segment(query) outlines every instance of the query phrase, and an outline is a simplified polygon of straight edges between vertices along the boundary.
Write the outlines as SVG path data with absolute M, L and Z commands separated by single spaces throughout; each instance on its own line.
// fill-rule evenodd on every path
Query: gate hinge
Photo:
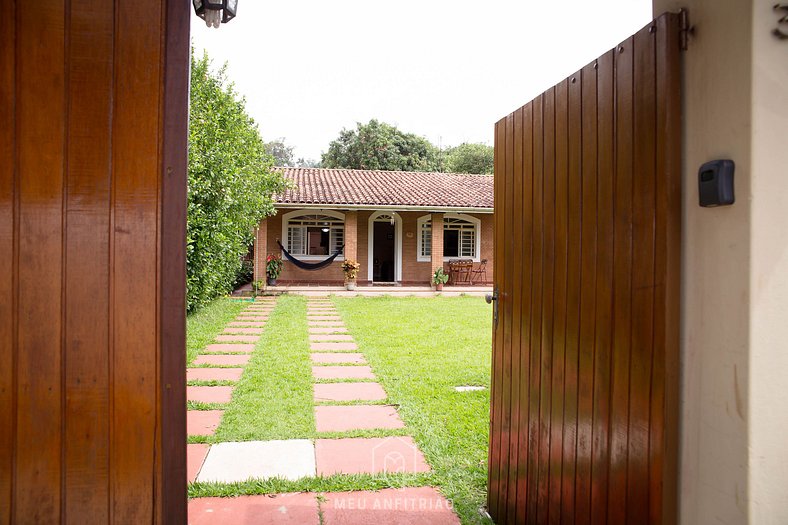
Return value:
M 690 25 L 688 9 L 683 7 L 679 12 L 679 28 L 680 48 L 683 52 L 688 49 L 689 39 L 694 32 L 694 27 Z

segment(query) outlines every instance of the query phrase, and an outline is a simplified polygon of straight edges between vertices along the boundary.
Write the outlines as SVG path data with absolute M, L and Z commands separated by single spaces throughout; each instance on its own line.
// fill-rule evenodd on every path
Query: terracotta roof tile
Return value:
M 493 177 L 488 175 L 476 175 L 445 173 L 337 169 L 277 167 L 296 186 L 275 197 L 278 204 L 308 204 L 372 206 L 403 206 L 449 208 L 470 208 L 493 209 Z

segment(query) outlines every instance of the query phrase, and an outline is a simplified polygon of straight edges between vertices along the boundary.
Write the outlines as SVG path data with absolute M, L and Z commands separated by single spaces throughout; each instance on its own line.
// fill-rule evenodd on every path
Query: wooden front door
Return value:
M 676 522 L 679 317 L 680 181 L 680 112 L 679 15 L 665 14 L 612 50 L 495 124 L 495 285 L 498 291 L 498 318 L 494 331 L 488 507 L 496 523 L 556 523 L 667 524 Z

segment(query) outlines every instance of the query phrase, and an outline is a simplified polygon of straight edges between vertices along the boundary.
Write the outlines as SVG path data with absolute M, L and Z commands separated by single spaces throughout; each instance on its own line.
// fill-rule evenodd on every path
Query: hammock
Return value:
M 286 258 L 298 267 L 302 269 L 312 271 L 320 269 L 327 266 L 333 262 L 335 258 L 343 252 L 344 244 L 332 255 L 325 260 L 314 263 L 310 263 L 298 260 L 286 250 L 278 239 L 277 243 L 281 249 Z

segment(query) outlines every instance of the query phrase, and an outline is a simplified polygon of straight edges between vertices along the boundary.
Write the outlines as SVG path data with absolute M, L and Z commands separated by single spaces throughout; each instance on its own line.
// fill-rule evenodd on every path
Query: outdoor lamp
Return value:
M 203 19 L 208 27 L 213 27 L 218 28 L 221 23 L 227 23 L 236 16 L 238 0 L 193 0 L 193 4 L 196 14 Z

